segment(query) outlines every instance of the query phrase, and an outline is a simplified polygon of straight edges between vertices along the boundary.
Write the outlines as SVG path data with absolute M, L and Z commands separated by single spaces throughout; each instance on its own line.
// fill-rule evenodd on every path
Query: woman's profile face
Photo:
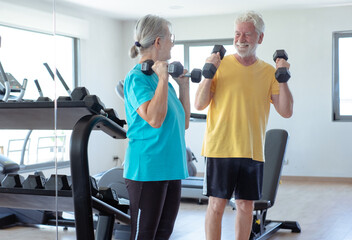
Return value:
M 175 39 L 173 34 L 171 34 L 169 29 L 167 26 L 165 33 L 166 34 L 162 37 L 160 37 L 160 47 L 161 45 L 160 51 L 160 55 L 159 53 L 160 59 L 158 60 L 165 61 L 171 59 L 171 50 L 174 45 L 174 39 Z

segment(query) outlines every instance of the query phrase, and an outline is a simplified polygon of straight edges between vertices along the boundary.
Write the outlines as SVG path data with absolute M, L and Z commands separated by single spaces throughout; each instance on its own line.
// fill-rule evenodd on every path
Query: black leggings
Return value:
M 181 198 L 181 180 L 163 181 L 154 181 L 146 182 L 134 181 L 127 179 L 125 179 L 130 200 L 131 224 L 131 240 L 167 240 L 171 235 L 178 212 Z

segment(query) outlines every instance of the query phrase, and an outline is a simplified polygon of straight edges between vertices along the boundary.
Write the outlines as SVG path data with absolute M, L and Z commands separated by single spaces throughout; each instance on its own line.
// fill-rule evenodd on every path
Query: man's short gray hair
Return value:
M 245 22 L 250 22 L 254 24 L 255 28 L 255 30 L 258 34 L 259 35 L 262 33 L 264 33 L 265 27 L 265 25 L 262 17 L 259 13 L 252 11 L 248 11 L 238 16 L 235 21 L 235 25 Z

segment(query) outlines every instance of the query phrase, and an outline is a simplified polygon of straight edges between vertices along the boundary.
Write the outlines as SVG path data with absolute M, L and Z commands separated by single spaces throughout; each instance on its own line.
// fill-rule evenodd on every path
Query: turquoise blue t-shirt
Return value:
M 127 75 L 124 82 L 124 94 L 125 108 L 128 127 L 127 136 L 129 140 L 128 146 L 125 157 L 124 177 L 131 180 L 140 181 L 153 181 L 174 180 L 187 178 L 188 174 L 186 156 L 185 133 L 185 115 L 183 107 L 177 96 L 175 90 L 169 82 L 168 87 L 168 107 L 166 116 L 161 128 L 153 128 L 135 111 L 144 103 L 152 99 L 158 84 L 158 76 L 154 73 L 148 76 L 141 72 L 141 64 L 137 64 Z

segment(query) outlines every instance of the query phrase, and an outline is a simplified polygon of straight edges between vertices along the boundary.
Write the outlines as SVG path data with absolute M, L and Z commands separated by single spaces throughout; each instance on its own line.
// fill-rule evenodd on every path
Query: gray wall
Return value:
M 332 75 L 332 32 L 342 30 L 352 30 L 352 7 L 342 7 L 311 9 L 267 11 L 262 12 L 266 25 L 266 30 L 263 44 L 258 48 L 258 56 L 267 62 L 272 63 L 272 56 L 275 49 L 284 48 L 288 52 L 292 77 L 289 83 L 295 101 L 293 118 L 283 119 L 277 115 L 272 107 L 268 128 L 283 128 L 288 130 L 290 134 L 289 146 L 286 157 L 288 162 L 283 171 L 283 175 L 302 176 L 352 177 L 352 150 L 349 146 L 352 130 L 352 123 L 336 123 L 331 120 L 332 104 L 331 97 Z M 133 37 L 134 21 L 120 21 L 92 13 L 91 11 L 77 11 L 73 9 L 57 6 L 57 31 L 69 35 L 81 38 L 80 53 L 81 70 L 80 75 L 80 85 L 88 88 L 92 94 L 97 94 L 107 107 L 112 107 L 116 109 L 121 118 L 125 117 L 123 102 L 116 96 L 114 89 L 118 80 L 123 79 L 126 74 L 136 62 L 128 57 L 128 51 L 134 42 Z M 170 19 L 173 25 L 173 29 L 177 40 L 192 40 L 233 38 L 233 21 L 236 14 L 228 15 L 175 19 Z M 113 157 L 118 156 L 123 159 L 127 140 L 115 140 L 98 132 L 92 135 L 89 144 L 90 169 L 92 174 L 114 167 Z M 40 14 L 32 14 L 27 8 L 33 8 L 36 12 L 46 8 L 39 6 L 40 2 L 34 1 L 24 7 L 15 7 L 12 11 L 19 13 L 14 17 L 5 18 L 0 16 L 0 22 L 18 26 L 25 25 L 35 25 L 34 29 L 46 29 L 52 26 L 41 23 L 40 18 L 50 19 L 50 11 Z M 187 143 L 198 157 L 198 171 L 203 172 L 203 160 L 200 153 L 205 124 L 200 122 L 192 122 L 190 128 L 186 133 Z M 0 8 L 2 12 L 6 12 L 4 8 Z M 29 21 L 29 14 L 33 19 Z M 12 1 L 0 1 L 8 3 Z

